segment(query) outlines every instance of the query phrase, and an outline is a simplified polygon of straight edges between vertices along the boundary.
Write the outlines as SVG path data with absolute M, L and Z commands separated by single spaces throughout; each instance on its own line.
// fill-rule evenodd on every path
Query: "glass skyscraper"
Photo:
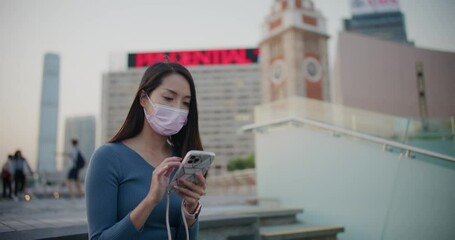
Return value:
M 43 172 L 56 172 L 56 142 L 57 138 L 58 116 L 59 94 L 59 73 L 60 59 L 59 55 L 51 53 L 47 53 L 44 58 L 43 79 L 41 92 L 40 115 L 39 129 L 38 148 L 38 171 Z
M 413 42 L 408 41 L 406 31 L 405 22 L 405 18 L 400 9 L 398 1 L 378 1 L 356 0 L 351 0 L 351 5 L 352 19 L 344 19 L 344 27 L 345 31 L 359 33 L 381 39 L 410 44 L 414 45 Z
M 362 15 L 354 16 L 350 19 L 345 19 L 344 24 L 345 30 L 351 32 L 356 32 L 386 40 L 395 41 L 405 43 L 412 43 L 408 41 L 405 26 L 404 19 L 404 15 L 400 12 L 390 12 L 388 13 L 378 13 Z

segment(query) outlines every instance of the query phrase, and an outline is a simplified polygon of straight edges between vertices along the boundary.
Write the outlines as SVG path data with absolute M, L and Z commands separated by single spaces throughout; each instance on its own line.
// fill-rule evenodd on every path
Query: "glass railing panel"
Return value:
M 396 142 L 408 144 L 428 150 L 451 156 L 455 155 L 454 135 L 455 131 L 455 126 L 454 117 L 441 119 L 428 119 L 424 121 L 415 119 L 400 117 L 348 107 L 331 103 L 306 98 L 296 97 L 295 97 L 257 106 L 255 110 L 255 123 L 258 124 L 276 121 L 281 119 L 294 118 L 303 118 L 313 120 L 333 126 Z
M 306 209 L 299 220 L 316 223 L 345 226 L 345 233 L 340 235 L 340 239 L 413 239 L 417 240 L 432 239 L 454 239 L 453 223 L 455 219 L 453 204 L 455 193 L 452 186 L 455 181 L 455 162 L 404 150 L 395 146 L 384 148 L 382 144 L 364 139 L 343 134 L 339 136 L 332 136 L 329 129 L 315 128 L 309 124 L 285 124 L 277 126 L 271 124 L 267 130 L 256 134 L 256 150 L 257 162 L 256 169 L 258 198 L 276 198 L 284 206 Z
M 455 157 L 455 129 L 454 116 L 449 118 L 435 119 L 409 119 L 409 126 L 408 131 L 406 135 L 406 144 L 427 150 L 428 150 Z
M 379 113 L 357 109 L 311 99 L 295 97 L 257 106 L 255 112 L 255 123 L 266 122 L 290 117 L 301 118 L 305 118 L 314 120 L 342 128 L 400 142 L 404 142 L 408 119 Z
M 452 239 L 455 235 L 453 228 L 454 213 L 453 208 L 453 200 L 455 196 L 455 192 L 450 184 L 455 181 L 455 162 L 448 161 L 441 159 L 419 154 L 411 154 L 409 158 L 404 157 L 399 160 L 400 162 L 392 190 L 392 196 L 381 239 Z

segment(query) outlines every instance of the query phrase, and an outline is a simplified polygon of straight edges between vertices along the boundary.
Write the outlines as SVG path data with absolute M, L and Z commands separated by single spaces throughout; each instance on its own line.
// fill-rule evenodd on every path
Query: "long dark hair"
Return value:
M 177 63 L 159 62 L 148 67 L 143 76 L 135 97 L 123 125 L 117 133 L 109 142 L 118 142 L 137 136 L 141 131 L 143 127 L 145 117 L 143 108 L 140 103 L 141 95 L 143 91 L 148 95 L 159 86 L 160 86 L 164 77 L 174 73 L 183 76 L 189 84 L 191 93 L 191 97 L 187 123 L 178 133 L 169 137 L 169 141 L 173 144 L 174 152 L 183 156 L 190 150 L 203 150 L 199 134 L 198 119 L 198 115 L 195 86 L 191 74 L 185 67 Z

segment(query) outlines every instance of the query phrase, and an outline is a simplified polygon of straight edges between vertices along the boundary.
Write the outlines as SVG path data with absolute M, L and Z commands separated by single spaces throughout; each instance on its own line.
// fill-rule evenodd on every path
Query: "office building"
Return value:
M 406 31 L 405 22 L 405 18 L 400 9 L 398 0 L 350 0 L 350 6 L 352 15 L 352 19 L 344 19 L 344 25 L 345 31 L 358 33 L 377 38 L 385 40 L 389 40 L 403 43 L 412 44 L 414 43 L 408 41 Z
M 424 118 L 434 118 L 455 116 L 455 82 L 453 78 L 455 74 L 455 52 L 446 52 L 417 48 L 410 45 L 377 39 L 353 33 L 341 32 L 338 37 L 333 86 L 334 102 L 343 105 L 398 116 Z

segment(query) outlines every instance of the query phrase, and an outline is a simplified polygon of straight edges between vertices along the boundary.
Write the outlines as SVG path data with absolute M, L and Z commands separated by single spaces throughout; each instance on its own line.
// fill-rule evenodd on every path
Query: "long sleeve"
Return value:
M 189 238 L 190 240 L 194 240 L 198 239 L 199 226 L 199 222 L 198 220 L 190 227 L 189 228 Z M 185 240 L 186 238 L 186 233 L 184 224 L 182 219 L 180 226 L 179 224 L 179 228 L 177 229 L 176 238 L 178 240 Z
M 107 239 L 111 240 L 122 239 L 133 239 L 138 232 L 135 228 L 130 218 L 130 214 L 117 221 L 118 212 L 117 201 L 118 187 L 120 183 L 121 173 L 121 169 L 119 164 L 114 155 L 107 146 L 101 146 L 94 154 L 90 162 L 86 178 L 86 192 L 87 214 L 89 230 L 89 237 L 91 240 L 100 239 L 98 240 Z

